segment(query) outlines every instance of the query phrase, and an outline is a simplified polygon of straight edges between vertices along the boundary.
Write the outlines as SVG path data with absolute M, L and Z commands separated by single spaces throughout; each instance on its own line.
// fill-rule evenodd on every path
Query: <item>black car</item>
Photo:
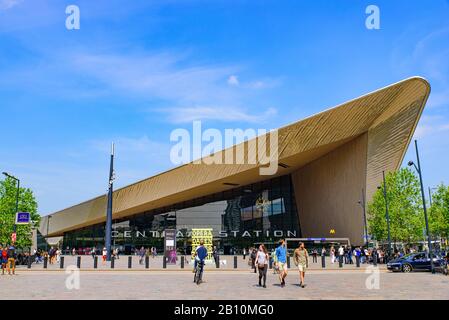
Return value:
M 426 252 L 415 253 L 409 254 L 399 258 L 389 261 L 387 265 L 388 270 L 395 271 L 409 272 L 414 271 L 431 271 L 431 260 Z M 445 260 L 437 256 L 433 256 L 433 264 L 435 269 L 439 268 L 445 264 Z

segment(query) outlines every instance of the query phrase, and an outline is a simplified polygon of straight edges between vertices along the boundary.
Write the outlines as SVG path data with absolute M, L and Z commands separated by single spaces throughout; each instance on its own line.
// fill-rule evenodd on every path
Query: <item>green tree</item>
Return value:
M 438 187 L 436 192 L 432 195 L 432 205 L 429 211 L 429 227 L 432 237 L 436 238 L 445 239 L 449 239 L 449 188 L 442 184 L 438 186 Z
M 423 239 L 423 231 L 425 226 L 419 180 L 413 172 L 407 168 L 402 168 L 396 172 L 388 173 L 386 177 L 387 191 L 387 196 L 389 208 L 391 242 L 403 242 L 408 243 Z M 368 204 L 368 226 L 370 234 L 378 240 L 382 241 L 387 239 L 387 227 L 385 207 L 385 200 L 382 187 L 374 193 L 372 200 Z
M 11 237 L 15 220 L 17 185 L 16 181 L 10 178 L 6 178 L 5 180 L 0 180 L 0 243 L 5 244 L 11 243 Z M 37 203 L 32 191 L 27 188 L 20 188 L 18 208 L 19 212 L 30 212 L 32 223 L 31 225 L 17 225 L 16 234 L 17 235 L 16 246 L 22 248 L 26 248 L 31 246 L 31 228 L 39 226 L 40 217 L 37 212 Z

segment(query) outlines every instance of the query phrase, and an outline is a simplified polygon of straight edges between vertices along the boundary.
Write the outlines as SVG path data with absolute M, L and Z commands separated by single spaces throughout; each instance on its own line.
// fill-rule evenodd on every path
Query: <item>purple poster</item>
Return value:
M 166 229 L 165 231 L 165 235 L 164 248 L 165 256 L 167 259 L 167 264 L 176 264 L 177 255 L 176 254 L 176 230 L 174 229 Z

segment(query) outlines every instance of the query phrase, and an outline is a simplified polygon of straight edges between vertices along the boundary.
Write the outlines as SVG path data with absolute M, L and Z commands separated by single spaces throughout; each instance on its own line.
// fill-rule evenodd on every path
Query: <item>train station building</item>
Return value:
M 127 252 L 138 246 L 163 248 L 164 229 L 176 229 L 177 249 L 189 251 L 189 232 L 194 228 L 212 228 L 215 245 L 225 254 L 233 253 L 257 243 L 274 243 L 280 238 L 349 238 L 352 244 L 364 244 L 364 221 L 363 210 L 359 202 L 364 197 L 368 202 L 382 181 L 382 173 L 396 170 L 400 167 L 430 92 L 430 84 L 420 77 L 413 77 L 383 88 L 304 119 L 278 129 L 278 171 L 272 175 L 260 175 L 260 164 L 202 164 L 189 163 L 114 191 L 113 196 L 113 245 Z M 63 237 L 63 248 L 100 247 L 104 246 L 107 194 L 42 217 L 39 233 L 47 237 Z M 244 141 L 243 146 L 251 149 L 251 141 Z

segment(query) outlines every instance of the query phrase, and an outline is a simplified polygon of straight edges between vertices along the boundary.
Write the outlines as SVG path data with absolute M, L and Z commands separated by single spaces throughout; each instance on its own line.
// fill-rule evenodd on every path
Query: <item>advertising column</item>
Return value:
M 167 257 L 167 264 L 176 264 L 176 230 L 174 229 L 166 229 L 165 231 L 164 244 L 164 249 L 165 257 Z

